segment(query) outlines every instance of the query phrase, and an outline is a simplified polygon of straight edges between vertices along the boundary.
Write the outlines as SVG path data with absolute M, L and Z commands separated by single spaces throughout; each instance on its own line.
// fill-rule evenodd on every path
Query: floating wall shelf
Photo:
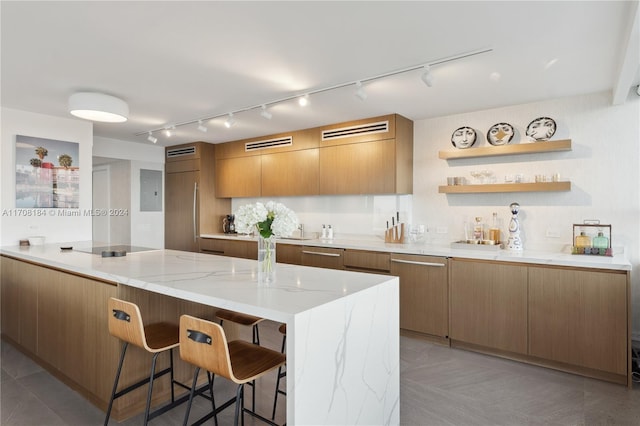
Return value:
M 472 158 L 513 155 L 539 153 L 546 152 L 571 151 L 571 139 L 566 140 L 546 141 L 526 143 L 510 145 L 495 146 L 491 146 L 475 148 L 460 149 L 453 151 L 439 151 L 439 158 L 447 160 L 452 159 Z
M 492 184 L 462 185 L 451 185 L 439 186 L 439 193 L 496 193 L 519 192 L 540 192 L 563 191 L 571 191 L 571 182 L 567 181 L 561 182 L 549 182 L 527 183 L 514 183 Z

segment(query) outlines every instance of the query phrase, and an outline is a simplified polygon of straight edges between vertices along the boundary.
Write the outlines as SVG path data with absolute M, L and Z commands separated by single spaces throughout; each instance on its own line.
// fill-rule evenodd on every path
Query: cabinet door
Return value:
M 578 270 L 531 267 L 529 271 L 529 334 L 530 354 L 534 356 L 622 375 L 626 375 L 628 333 L 627 277 L 626 273 L 614 273 Z
M 446 258 L 415 255 L 391 254 L 391 274 L 400 277 L 400 324 L 401 328 L 444 338 L 448 338 L 448 262 Z
M 251 259 L 257 260 L 257 241 L 230 240 L 224 240 L 224 255 L 226 256 L 242 258 Z
M 337 146 L 320 148 L 320 194 L 324 195 L 341 194 L 390 194 L 396 192 L 396 179 L 395 139 Z
M 18 280 L 20 272 L 17 267 L 19 263 L 15 260 L 2 256 L 0 269 L 1 277 L 0 283 L 1 287 L 1 322 L 2 334 L 7 336 L 16 342 L 20 344 L 19 299 L 20 286 Z
M 216 168 L 215 172 L 216 182 L 216 196 L 221 198 L 244 197 L 259 197 L 261 194 L 261 156 L 244 157 L 221 159 L 216 160 Z
M 165 201 L 165 248 L 186 251 L 197 251 L 197 236 L 199 231 L 197 228 L 197 220 L 199 189 L 199 172 L 195 171 L 190 172 L 172 173 L 167 173 L 165 177 Z
M 527 354 L 527 266 L 454 259 L 451 263 L 450 276 L 451 293 L 450 338 L 456 340 L 496 349 L 523 354 Z
M 307 266 L 319 267 L 333 269 L 343 269 L 343 257 L 344 249 L 340 249 L 319 247 L 304 246 L 302 250 L 302 265 Z
M 318 177 L 319 162 L 318 158 L 319 154 L 318 149 L 309 149 L 305 150 L 262 155 L 262 196 L 286 196 L 317 195 L 319 186 Z

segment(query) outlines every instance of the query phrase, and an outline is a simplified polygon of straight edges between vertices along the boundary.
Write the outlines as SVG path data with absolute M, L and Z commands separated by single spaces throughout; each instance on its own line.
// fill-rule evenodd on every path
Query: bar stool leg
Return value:
M 157 360 L 159 353 L 155 353 L 152 358 L 152 364 L 151 368 L 149 386 L 144 417 L 144 426 L 148 424 L 151 401 L 153 386 L 155 372 L 155 368 Z M 173 390 L 173 383 L 170 384 Z
M 286 393 L 279 388 L 280 384 L 280 380 L 286 376 L 286 370 L 282 373 L 283 365 L 278 368 L 277 380 L 276 383 L 273 408 L 271 420 L 274 420 L 275 418 L 277 403 L 277 399 L 279 394 L 287 395 Z M 285 352 L 286 344 L 286 335 L 284 335 L 283 338 L 281 350 L 281 354 Z
M 185 415 L 183 423 L 183 426 L 187 426 L 190 412 L 197 383 L 197 380 L 200 369 L 200 367 L 196 367 L 194 373 L 193 379 L 187 406 Z M 217 418 L 216 420 L 216 425 L 217 423 Z
M 111 397 L 109 402 L 105 420 L 104 422 L 104 426 L 107 426 L 115 397 L 119 380 L 125 356 L 126 350 L 128 346 L 128 342 L 124 342 L 122 346 L 120 358 L 116 375 L 112 391 Z

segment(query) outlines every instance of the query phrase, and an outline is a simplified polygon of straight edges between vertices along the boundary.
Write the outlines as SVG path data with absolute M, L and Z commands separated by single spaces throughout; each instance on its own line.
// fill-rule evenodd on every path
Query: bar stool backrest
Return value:
M 151 352 L 154 352 L 147 344 L 145 336 L 144 327 L 139 308 L 136 304 L 111 297 L 108 303 L 108 308 L 110 313 L 108 321 L 108 326 L 110 334 L 122 340 Z
M 223 329 L 219 324 L 191 316 L 187 315 L 182 315 L 180 319 L 180 355 L 182 359 L 192 364 L 205 369 L 217 375 L 222 376 L 236 383 L 240 383 L 233 373 L 226 336 Z

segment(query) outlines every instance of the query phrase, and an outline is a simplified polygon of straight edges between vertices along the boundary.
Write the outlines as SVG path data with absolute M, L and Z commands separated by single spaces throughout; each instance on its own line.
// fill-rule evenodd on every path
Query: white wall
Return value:
M 164 248 L 164 211 L 158 212 L 140 212 L 140 169 L 157 170 L 164 171 L 164 148 L 154 145 L 129 142 L 99 137 L 95 137 L 93 156 L 125 160 L 130 160 L 130 171 L 128 169 L 130 198 L 129 203 L 129 236 L 131 245 L 153 248 Z M 163 200 L 164 198 L 164 175 L 163 177 Z M 125 237 L 125 233 L 119 233 L 121 238 Z
M 20 240 L 32 235 L 44 235 L 47 242 L 58 242 L 91 240 L 91 215 L 73 216 L 58 216 L 59 212 L 76 209 L 23 209 L 19 211 L 15 209 L 15 146 L 16 134 L 79 143 L 80 191 L 80 212 L 91 209 L 92 197 L 92 159 L 93 127 L 91 122 L 75 119 L 60 118 L 6 108 L 1 108 L 0 185 L 1 189 L 0 206 L 2 213 L 0 217 L 0 245 L 17 245 Z M 14 216 L 25 210 L 43 212 L 45 216 Z

